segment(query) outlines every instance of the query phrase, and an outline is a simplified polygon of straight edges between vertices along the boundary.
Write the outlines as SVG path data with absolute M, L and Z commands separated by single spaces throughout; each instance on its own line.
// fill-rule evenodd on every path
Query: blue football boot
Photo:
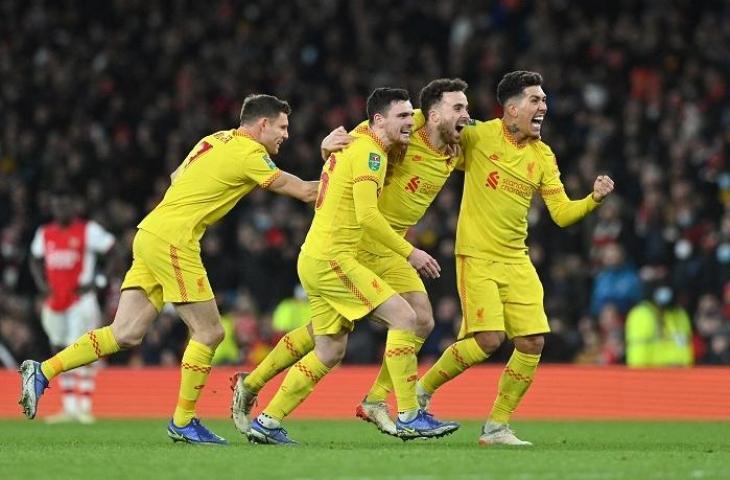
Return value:
M 249 441 L 253 443 L 262 444 L 289 445 L 288 446 L 298 445 L 299 443 L 288 437 L 287 431 L 283 427 L 271 428 L 265 427 L 257 418 L 252 421 L 248 436 Z
M 399 417 L 396 421 L 396 427 L 398 435 L 401 439 L 405 441 L 417 438 L 436 438 L 451 434 L 457 430 L 461 426 L 455 422 L 442 422 L 434 418 L 433 415 L 424 410 L 419 410 L 417 416 L 409 422 L 404 422 Z
M 183 442 L 192 444 L 209 445 L 228 445 L 227 440 L 217 435 L 205 427 L 198 418 L 193 418 L 185 427 L 177 427 L 172 420 L 169 422 L 167 432 L 169 437 L 175 442 Z

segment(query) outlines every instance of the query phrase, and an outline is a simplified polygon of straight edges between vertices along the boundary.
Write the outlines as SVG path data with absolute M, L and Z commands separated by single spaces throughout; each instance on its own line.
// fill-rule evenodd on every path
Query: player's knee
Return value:
M 225 331 L 221 324 L 217 323 L 219 324 L 212 325 L 204 330 L 197 333 L 196 340 L 202 343 L 211 348 L 216 348 L 223 340 L 225 335 Z
M 414 327 L 417 324 L 418 316 L 416 312 L 407 302 L 403 302 L 400 309 L 399 316 L 406 323 Z
M 435 324 L 433 316 L 431 312 L 422 311 L 418 313 L 416 317 L 416 322 L 415 329 L 416 335 L 422 338 L 426 338 L 430 334 L 433 329 Z
M 144 333 L 137 332 L 130 330 L 122 330 L 114 333 L 114 337 L 120 349 L 126 349 L 133 348 L 140 345 L 144 337 Z
M 503 342 L 505 338 L 505 334 L 501 332 L 483 331 L 485 332 L 478 332 L 475 334 L 475 338 L 479 346 L 485 353 L 490 354 L 497 350 Z
M 317 348 L 316 349 L 315 354 L 320 361 L 329 368 L 331 368 L 341 362 L 345 355 L 346 349 L 346 344 L 337 344 L 333 343 L 326 346 Z
M 516 337 L 513 340 L 516 348 L 519 352 L 536 355 L 540 355 L 544 347 L 545 340 L 543 335 L 530 335 L 532 336 Z

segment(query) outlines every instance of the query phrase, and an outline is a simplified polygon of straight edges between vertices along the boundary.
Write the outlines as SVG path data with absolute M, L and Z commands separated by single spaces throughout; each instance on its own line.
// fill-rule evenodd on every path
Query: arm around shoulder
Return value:
M 294 175 L 284 171 L 280 171 L 281 173 L 268 185 L 267 189 L 276 193 L 290 196 L 298 199 L 304 202 L 313 202 L 316 198 L 319 181 L 305 181 Z

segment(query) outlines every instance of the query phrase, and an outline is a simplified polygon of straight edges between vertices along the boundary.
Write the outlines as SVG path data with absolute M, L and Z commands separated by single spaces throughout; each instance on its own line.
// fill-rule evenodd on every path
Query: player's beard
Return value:
M 437 129 L 441 138 L 446 145 L 456 144 L 459 143 L 459 139 L 455 133 L 455 124 L 440 123 Z

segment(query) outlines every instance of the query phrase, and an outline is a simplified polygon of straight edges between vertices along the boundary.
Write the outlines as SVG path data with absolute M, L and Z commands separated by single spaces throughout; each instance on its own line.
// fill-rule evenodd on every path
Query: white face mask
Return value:
M 693 248 L 691 243 L 686 239 L 682 239 L 677 242 L 674 247 L 675 255 L 679 260 L 684 260 L 690 257 L 692 253 Z
M 667 286 L 663 286 L 656 289 L 653 296 L 653 299 L 656 304 L 661 307 L 664 307 L 670 304 L 673 298 L 673 292 L 671 288 Z
M 717 248 L 716 253 L 716 257 L 719 263 L 725 264 L 730 263 L 730 243 L 726 242 L 720 244 Z

